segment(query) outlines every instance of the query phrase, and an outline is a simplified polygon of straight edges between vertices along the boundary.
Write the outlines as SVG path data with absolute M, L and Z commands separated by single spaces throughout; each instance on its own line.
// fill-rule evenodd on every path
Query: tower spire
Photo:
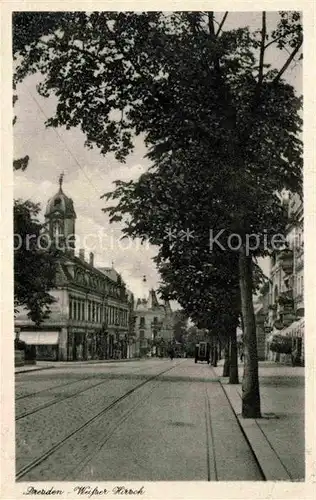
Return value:
M 64 176 L 64 172 L 62 172 L 59 177 L 59 184 L 60 188 L 59 186 L 59 191 L 62 192 L 62 185 Z

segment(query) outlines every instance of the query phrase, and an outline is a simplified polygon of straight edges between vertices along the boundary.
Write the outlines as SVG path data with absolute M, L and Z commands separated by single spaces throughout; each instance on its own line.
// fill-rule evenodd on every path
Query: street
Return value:
M 252 451 L 243 434 L 227 397 L 213 368 L 205 363 L 195 364 L 193 359 L 150 359 L 125 363 L 76 364 L 34 372 L 21 373 L 16 376 L 16 478 L 20 481 L 80 481 L 140 480 L 147 481 L 217 481 L 242 480 L 261 481 L 263 477 Z

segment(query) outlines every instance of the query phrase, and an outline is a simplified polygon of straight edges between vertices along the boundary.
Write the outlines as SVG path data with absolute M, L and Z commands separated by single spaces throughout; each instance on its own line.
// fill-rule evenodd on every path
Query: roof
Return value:
M 147 299 L 138 299 L 136 305 L 135 310 L 138 311 L 151 311 L 157 309 L 163 310 L 167 313 L 172 312 L 171 309 L 169 302 L 167 301 L 166 300 L 164 304 L 160 304 L 158 301 L 156 293 L 154 289 L 150 289 L 148 297 Z
M 45 213 L 45 217 L 49 217 L 50 215 L 55 214 L 61 213 L 64 217 L 69 217 L 76 218 L 76 215 L 73 204 L 73 200 L 65 195 L 61 187 L 58 192 L 54 196 L 48 200 Z
M 98 270 L 99 271 L 104 274 L 108 277 L 113 281 L 117 282 L 118 280 L 119 273 L 113 268 L 111 267 L 100 267 L 102 268 L 97 268 Z

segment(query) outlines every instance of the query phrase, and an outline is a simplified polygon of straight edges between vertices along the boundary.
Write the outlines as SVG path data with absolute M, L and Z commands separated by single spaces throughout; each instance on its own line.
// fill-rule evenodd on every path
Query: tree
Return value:
M 42 226 L 36 218 L 40 210 L 39 205 L 28 201 L 14 200 L 14 235 L 15 239 L 14 260 L 14 295 L 15 309 L 22 306 L 28 308 L 28 317 L 38 325 L 49 316 L 49 307 L 55 300 L 48 292 L 54 287 L 55 281 L 56 265 L 56 257 L 54 253 L 45 250 L 41 250 L 37 244 L 38 238 L 41 233 Z
M 53 92 L 59 97 L 56 113 L 46 124 L 53 126 L 81 127 L 87 138 L 87 147 L 97 145 L 103 154 L 112 151 L 122 162 L 133 146 L 133 134 L 144 134 L 150 157 L 164 182 L 153 190 L 165 189 L 171 171 L 177 170 L 179 175 L 178 189 L 174 194 L 179 197 L 183 185 L 207 182 L 203 194 L 207 199 L 204 215 L 210 221 L 213 213 L 221 218 L 225 228 L 237 235 L 241 243 L 237 250 L 242 315 L 244 324 L 245 364 L 243 383 L 243 417 L 260 417 L 260 403 L 255 322 L 252 299 L 253 258 L 267 253 L 267 244 L 261 244 L 250 251 L 247 239 L 250 233 L 262 238 L 283 229 L 285 224 L 278 192 L 284 189 L 301 192 L 302 146 L 298 136 L 302 127 L 298 111 L 302 103 L 290 85 L 283 80 L 284 73 L 300 51 L 302 43 L 302 28 L 299 12 L 281 12 L 277 29 L 269 33 L 265 13 L 263 11 L 261 29 L 255 32 L 245 29 L 224 31 L 225 14 L 217 29 L 213 12 L 141 13 L 79 13 L 73 12 L 61 17 L 56 31 L 45 38 L 30 43 L 16 72 L 16 82 L 31 72 L 40 71 L 45 75 L 38 91 L 46 97 Z M 127 222 L 128 230 L 145 238 L 145 224 L 137 217 L 143 213 L 133 198 L 129 205 L 132 185 L 118 185 L 113 199 L 121 198 L 120 212 L 133 214 Z M 281 50 L 290 50 L 289 57 L 281 69 L 267 67 L 265 60 L 266 49 L 273 44 Z M 174 210 L 174 199 L 166 199 L 165 209 L 176 223 L 180 217 Z M 164 249 L 165 245 L 159 230 L 148 238 Z M 183 198 L 182 205 L 188 225 L 191 218 L 187 211 L 188 199 Z M 195 202 L 193 190 L 187 190 L 190 201 Z
M 173 336 L 177 342 L 183 342 L 183 336 L 186 329 L 188 318 L 184 311 L 182 310 L 177 311 L 179 310 L 173 312 Z

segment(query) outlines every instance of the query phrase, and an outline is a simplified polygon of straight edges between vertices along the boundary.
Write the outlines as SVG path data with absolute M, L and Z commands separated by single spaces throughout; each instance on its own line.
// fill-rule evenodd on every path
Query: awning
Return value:
M 290 325 L 282 330 L 280 333 L 283 336 L 296 337 L 300 337 L 304 336 L 304 318 L 301 318 L 301 319 L 294 322 Z
M 30 331 L 26 331 L 24 332 L 20 332 L 20 340 L 24 341 L 28 345 L 57 345 L 59 337 L 59 331 L 42 331 L 38 332 Z

